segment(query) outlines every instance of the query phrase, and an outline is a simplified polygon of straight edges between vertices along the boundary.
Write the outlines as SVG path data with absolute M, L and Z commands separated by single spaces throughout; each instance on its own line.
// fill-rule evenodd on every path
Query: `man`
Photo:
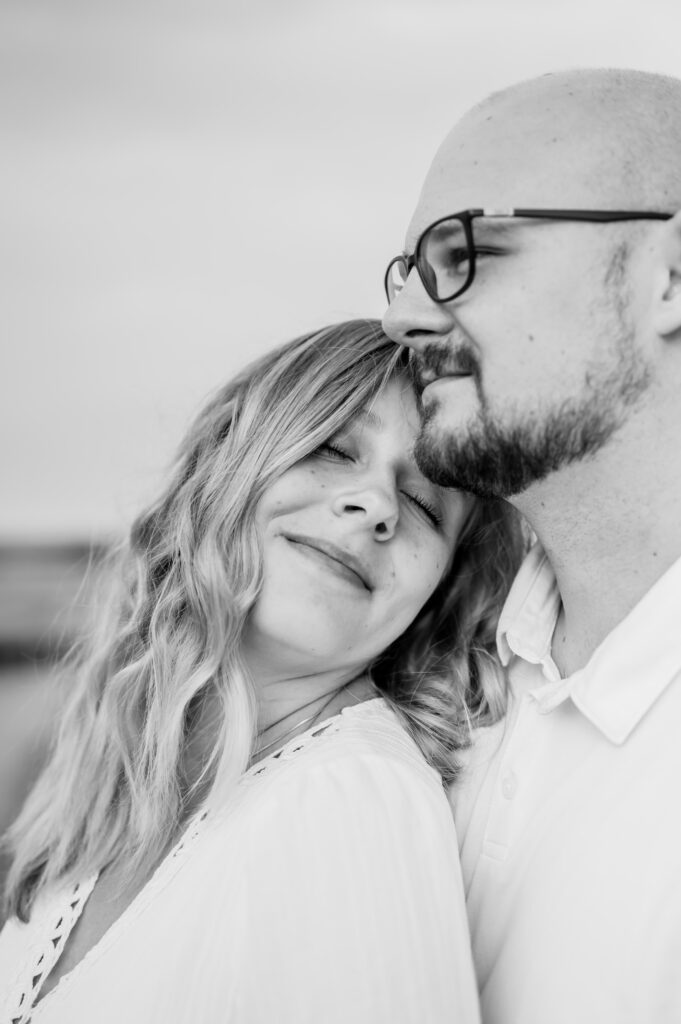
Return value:
M 412 347 L 423 385 L 424 428 L 417 449 L 422 467 L 438 482 L 506 498 L 525 516 L 539 540 L 518 575 L 497 631 L 499 652 L 508 670 L 511 697 L 507 721 L 477 737 L 461 786 L 453 795 L 485 1024 L 634 1024 L 681 1022 L 681 212 L 681 81 L 634 72 L 596 70 L 555 74 L 511 88 L 484 101 L 455 126 L 435 158 L 408 231 L 404 255 L 393 261 L 386 278 L 390 301 L 383 325 L 394 340 Z

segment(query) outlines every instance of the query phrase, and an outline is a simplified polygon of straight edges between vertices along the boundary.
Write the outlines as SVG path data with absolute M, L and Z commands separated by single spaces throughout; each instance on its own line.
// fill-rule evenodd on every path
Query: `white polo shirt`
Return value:
M 551 655 L 551 641 L 560 605 L 555 577 L 541 548 L 535 546 L 517 576 L 501 617 L 497 639 L 500 656 L 508 668 L 512 699 L 506 721 L 478 733 L 467 768 L 452 794 L 460 846 L 484 1024 L 681 1024 L 681 560 L 674 564 L 599 647 L 585 668 L 562 680 Z

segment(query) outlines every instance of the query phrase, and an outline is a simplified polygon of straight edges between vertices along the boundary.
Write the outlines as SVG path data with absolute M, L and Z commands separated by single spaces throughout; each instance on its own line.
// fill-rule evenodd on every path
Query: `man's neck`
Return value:
M 553 639 L 553 658 L 564 676 L 582 668 L 603 640 L 630 611 L 661 576 L 681 555 L 681 529 L 678 522 L 681 505 L 681 473 L 673 465 L 665 475 L 653 459 L 627 462 L 616 448 L 603 458 L 585 459 L 564 469 L 522 494 L 515 504 L 526 517 L 542 544 L 556 575 L 563 605 Z

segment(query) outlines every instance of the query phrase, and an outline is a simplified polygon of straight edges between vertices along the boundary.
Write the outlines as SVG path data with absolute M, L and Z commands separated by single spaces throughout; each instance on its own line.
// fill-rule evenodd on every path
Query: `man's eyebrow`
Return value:
M 492 234 L 498 237 L 506 236 L 514 230 L 514 225 L 523 224 L 527 224 L 527 221 L 520 221 L 515 219 L 503 218 L 495 219 L 485 217 L 474 219 L 472 224 L 473 236 L 476 240 L 480 234 Z M 420 234 L 413 236 L 408 236 L 405 242 L 405 247 L 403 255 L 413 255 L 418 240 L 421 236 L 431 225 L 427 225 Z
M 477 218 L 474 222 L 473 226 L 474 238 L 483 233 L 489 233 L 499 236 L 504 236 L 513 232 L 518 222 L 513 219 L 508 218 L 495 220 L 488 218 Z

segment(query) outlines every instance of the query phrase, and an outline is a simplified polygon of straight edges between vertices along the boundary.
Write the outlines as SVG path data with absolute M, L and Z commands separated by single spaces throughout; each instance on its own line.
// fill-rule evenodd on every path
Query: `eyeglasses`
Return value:
M 601 223 L 636 220 L 669 220 L 674 214 L 660 212 L 572 210 L 513 208 L 477 208 L 466 210 L 440 218 L 426 228 L 417 241 L 413 255 L 400 254 L 391 260 L 387 268 L 384 281 L 388 302 L 392 302 L 405 284 L 411 270 L 415 267 L 426 292 L 435 303 L 451 302 L 468 289 L 473 282 L 476 265 L 476 247 L 473 231 L 473 221 L 479 218 L 528 218 Z

